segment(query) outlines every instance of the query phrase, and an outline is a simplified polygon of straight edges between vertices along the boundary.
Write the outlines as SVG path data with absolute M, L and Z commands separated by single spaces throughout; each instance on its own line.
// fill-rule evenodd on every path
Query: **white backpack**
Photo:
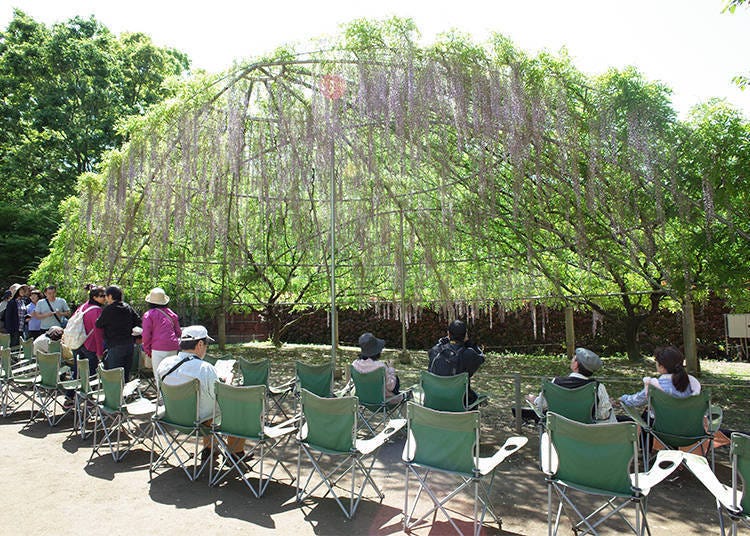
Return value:
M 100 309 L 99 306 L 92 305 L 86 309 L 80 308 L 70 317 L 64 330 L 62 338 L 62 343 L 73 350 L 76 350 L 82 346 L 93 332 L 93 328 L 90 333 L 86 333 L 84 323 L 84 314 L 94 308 Z

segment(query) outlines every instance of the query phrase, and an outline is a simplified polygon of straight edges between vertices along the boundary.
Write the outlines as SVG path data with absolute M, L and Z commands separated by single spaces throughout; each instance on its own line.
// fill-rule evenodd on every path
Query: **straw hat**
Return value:
M 152 289 L 145 299 L 146 302 L 157 305 L 165 305 L 169 302 L 170 298 L 165 292 L 162 288 L 157 287 Z

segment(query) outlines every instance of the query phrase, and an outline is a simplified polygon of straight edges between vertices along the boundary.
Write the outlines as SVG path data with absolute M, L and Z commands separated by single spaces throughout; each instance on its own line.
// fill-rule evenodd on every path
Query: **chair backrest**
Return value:
M 27 339 L 22 344 L 23 357 L 28 360 L 33 359 L 34 355 L 33 344 L 33 339 Z
M 657 436 L 671 447 L 679 447 L 693 444 L 696 438 L 704 437 L 706 434 L 704 426 L 704 418 L 710 406 L 710 391 L 704 390 L 697 395 L 684 398 L 676 398 L 656 388 L 649 388 L 649 407 L 653 414 L 654 420 L 652 427 Z
M 80 381 L 80 385 L 79 390 L 84 393 L 87 393 L 91 390 L 90 387 L 89 358 L 76 358 L 76 364 L 77 376 Z
M 5 348 L 9 348 L 10 346 L 10 334 L 8 333 L 0 333 L 0 347 Z
M 596 399 L 597 383 L 593 381 L 576 388 L 567 388 L 556 384 L 546 379 L 542 384 L 542 393 L 547 403 L 549 411 L 581 423 L 595 423 L 596 407 Z
M 234 386 L 220 382 L 215 382 L 216 403 L 221 415 L 219 429 L 223 432 L 234 436 L 258 438 L 262 436 L 265 410 L 266 387 L 262 385 L 248 386 Z
M 11 352 L 9 347 L 3 346 L 0 350 L 0 360 L 2 365 L 0 369 L 0 377 L 5 378 L 12 378 L 12 369 Z
M 48 344 L 48 353 L 61 353 L 62 351 L 61 341 L 52 341 L 50 340 Z
M 439 376 L 427 371 L 421 371 L 420 378 L 420 384 L 423 395 L 423 405 L 429 408 L 442 411 L 459 412 L 466 411 L 465 402 L 468 396 L 468 373 L 464 372 L 453 376 Z
M 61 354 L 59 352 L 53 353 L 37 352 L 37 364 L 41 378 L 40 383 L 42 386 L 50 388 L 57 387 L 59 379 L 59 374 Z
M 750 514 L 750 490 L 747 489 L 750 484 L 750 436 L 735 431 L 731 436 L 731 445 L 730 449 L 733 473 L 732 479 L 733 495 L 733 504 L 741 507 L 743 514 L 746 515 Z M 741 500 L 738 501 L 737 491 L 739 486 L 743 489 Z
M 385 384 L 386 380 L 385 375 L 385 367 L 379 367 L 370 372 L 365 373 L 361 373 L 356 370 L 353 365 L 350 365 L 350 374 L 355 387 L 356 395 L 362 405 L 379 405 L 385 402 L 386 393 Z
M 270 371 L 270 360 L 266 359 L 251 361 L 241 357 L 239 359 L 239 365 L 242 375 L 242 386 L 257 386 L 261 385 L 268 386 Z
M 104 393 L 104 406 L 115 411 L 120 410 L 123 404 L 124 374 L 124 367 L 119 367 L 107 370 L 100 365 L 98 371 L 98 376 L 101 388 Z
M 409 401 L 407 408 L 408 431 L 406 445 L 406 459 L 423 466 L 471 475 L 477 467 L 478 460 L 480 415 L 479 411 L 457 412 L 448 412 L 431 409 Z
M 317 365 L 307 364 L 299 361 L 295 361 L 295 368 L 298 390 L 305 389 L 320 397 L 331 397 L 333 390 L 333 379 L 334 369 L 332 361 Z
M 304 416 L 305 441 L 317 450 L 337 453 L 350 452 L 354 446 L 356 440 L 358 399 L 354 396 L 337 398 L 320 397 L 303 388 L 301 392 L 302 411 Z
M 558 479 L 594 492 L 598 492 L 626 497 L 633 495 L 633 488 L 638 482 L 631 483 L 630 473 L 632 462 L 636 475 L 638 471 L 637 440 L 637 425 L 632 422 L 605 424 L 584 424 L 564 417 L 550 411 L 547 415 L 547 432 L 557 455 L 558 465 L 553 476 Z
M 200 382 L 197 378 L 177 385 L 169 385 L 162 382 L 160 385 L 160 390 L 165 408 L 165 412 L 162 419 L 167 423 L 188 428 L 194 427 L 198 419 Z

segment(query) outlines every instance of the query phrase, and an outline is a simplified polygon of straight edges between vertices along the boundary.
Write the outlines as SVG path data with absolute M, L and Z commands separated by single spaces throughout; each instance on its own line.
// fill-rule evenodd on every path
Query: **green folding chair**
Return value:
M 488 400 L 487 395 L 478 395 L 477 400 L 471 404 L 467 404 L 468 399 L 469 381 L 468 373 L 464 372 L 453 376 L 441 376 L 425 371 L 421 371 L 420 376 L 419 392 L 421 393 L 420 401 L 422 405 L 431 409 L 442 411 L 458 412 L 469 411 L 477 408 Z
M 22 358 L 19 360 L 19 364 L 31 363 L 34 359 L 33 343 L 33 339 L 29 339 L 21 342 L 21 354 Z
M 9 349 L 10 347 L 10 334 L 8 333 L 0 333 L 0 348 L 5 349 Z
M 711 404 L 710 390 L 704 390 L 697 395 L 684 398 L 676 398 L 656 388 L 649 388 L 647 414 L 651 416 L 650 422 L 645 422 L 637 409 L 623 406 L 627 413 L 641 426 L 643 433 L 651 434 L 670 450 L 688 447 L 686 451 L 691 453 L 698 450 L 707 456 L 710 452 L 711 468 L 715 468 L 715 455 L 713 445 L 713 435 L 720 428 L 724 413 L 720 407 Z M 649 441 L 645 441 L 645 446 L 643 450 L 644 466 L 648 467 L 652 448 Z
M 49 341 L 47 353 L 61 353 L 62 351 L 62 345 L 60 341 Z
M 34 423 L 39 417 L 43 417 L 51 427 L 57 426 L 65 417 L 73 411 L 74 404 L 71 400 L 69 404 L 59 399 L 65 395 L 65 388 L 60 380 L 61 372 L 60 353 L 50 353 L 38 352 L 36 360 L 39 372 L 38 380 L 33 384 L 32 401 L 32 410 L 28 425 Z M 39 408 L 35 409 L 38 402 Z
M 33 402 L 33 386 L 40 379 L 38 375 L 38 369 L 36 363 L 32 363 L 24 365 L 14 365 L 11 356 L 10 348 L 4 346 L 0 351 L 0 407 L 2 411 L 2 415 L 5 419 L 16 410 L 20 408 L 24 402 Z
M 411 397 L 411 391 L 407 390 L 391 397 L 386 396 L 386 370 L 384 366 L 367 373 L 360 373 L 350 364 L 350 371 L 355 393 L 359 402 L 359 416 L 362 423 L 373 436 L 378 430 L 386 424 L 388 420 L 395 416 L 403 419 L 403 409 L 405 402 Z
M 296 393 L 299 395 L 303 389 L 308 391 L 320 397 L 334 397 L 334 366 L 332 361 L 321 364 L 308 364 L 297 360 L 295 363 L 296 387 Z
M 163 466 L 167 465 L 173 458 L 191 481 L 196 480 L 211 462 L 210 456 L 200 461 L 200 438 L 211 433 L 209 428 L 201 424 L 199 420 L 200 396 L 200 383 L 198 379 L 193 380 L 177 385 L 160 384 L 160 390 L 164 406 L 159 407 L 152 418 L 152 445 L 150 457 L 149 478 Z M 159 452 L 154 460 L 157 449 Z
M 296 498 L 301 504 L 323 485 L 326 490 L 324 497 L 330 493 L 347 518 L 352 519 L 369 483 L 381 501 L 384 495 L 371 476 L 376 454 L 379 448 L 394 434 L 406 425 L 405 419 L 392 419 L 380 434 L 368 440 L 357 439 L 357 427 L 358 402 L 357 397 L 326 398 L 320 397 L 303 388 L 300 394 L 303 419 L 298 439 L 297 482 Z M 301 477 L 302 453 L 313 467 L 303 484 Z M 338 484 L 349 474 L 350 485 L 345 488 Z M 357 476 L 362 478 L 357 485 Z M 346 506 L 343 501 L 348 499 Z
M 493 456 L 484 458 L 479 456 L 480 434 L 480 411 L 458 412 L 434 410 L 409 401 L 407 408 L 408 430 L 402 458 L 406 465 L 405 478 L 405 500 L 403 514 L 404 530 L 408 532 L 432 515 L 433 519 L 433 529 L 438 512 L 442 513 L 458 534 L 463 534 L 451 513 L 459 513 L 445 505 L 464 491 L 472 491 L 474 501 L 472 516 L 473 535 L 478 536 L 488 512 L 499 526 L 502 519 L 492 510 L 490 498 L 497 466 L 529 441 L 524 437 L 512 437 L 507 439 L 504 444 Z M 415 517 L 423 491 L 433 501 L 430 509 Z M 411 508 L 409 507 L 410 497 L 410 476 L 414 476 L 419 484 Z M 437 492 L 445 492 L 451 479 L 459 484 L 447 494 L 439 496 Z
M 545 474 L 548 487 L 548 531 L 550 535 L 557 534 L 564 508 L 572 524 L 573 531 L 577 534 L 599 534 L 597 528 L 615 516 L 623 522 L 617 527 L 618 533 L 627 530 L 639 535 L 651 533 L 647 521 L 647 497 L 651 489 L 675 470 L 684 458 L 679 451 L 660 451 L 650 472 L 639 472 L 638 459 L 638 435 L 636 423 L 630 422 L 607 424 L 583 424 L 550 411 L 547 415 L 547 424 L 540 448 L 542 470 Z M 605 497 L 605 502 L 590 513 L 584 513 L 575 500 L 587 495 Z M 626 508 L 632 504 L 635 510 L 634 521 L 626 515 Z M 555 516 L 553 516 L 553 493 L 559 500 Z
M 156 405 L 152 402 L 142 398 L 126 403 L 126 396 L 124 377 L 124 368 L 120 367 L 107 370 L 100 363 L 97 374 L 103 397 L 101 401 L 93 406 L 94 413 L 93 448 L 89 459 L 89 463 L 102 447 L 107 447 L 115 462 L 120 462 L 130 450 L 139 444 L 144 444 L 150 434 L 148 427 L 143 427 L 144 423 L 137 420 L 149 422 L 151 417 L 156 412 Z M 99 441 L 98 430 L 102 430 L 102 435 Z
M 737 536 L 740 523 L 750 529 L 750 493 L 746 487 L 750 481 L 750 436 L 736 432 L 731 435 L 730 455 L 732 470 L 732 478 L 730 486 L 722 484 L 717 478 L 705 457 L 694 454 L 684 454 L 685 463 L 688 468 L 714 496 L 716 500 L 721 536 L 728 534 L 732 536 Z M 729 519 L 730 527 L 727 533 L 726 521 L 725 517 Z
M 266 463 L 270 454 L 277 448 L 282 448 L 289 440 L 297 429 L 294 420 L 285 422 L 273 427 L 266 426 L 266 403 L 267 397 L 265 385 L 247 386 L 232 386 L 217 381 L 215 387 L 216 401 L 214 415 L 211 428 L 214 440 L 212 444 L 212 459 L 216 451 L 222 454 L 222 463 L 215 468 L 210 466 L 209 482 L 212 487 L 223 481 L 233 473 L 237 473 L 256 498 L 260 498 L 266 490 L 276 469 L 280 466 L 293 482 L 295 477 L 278 457 L 268 469 Z M 228 437 L 237 437 L 253 444 L 252 450 L 245 449 L 239 458 L 229 449 Z M 253 471 L 258 473 L 257 485 L 254 485 L 247 475 Z
M 88 417 L 90 410 L 93 414 L 94 404 L 88 395 L 92 392 L 92 387 L 89 369 L 89 360 L 77 358 L 76 362 L 77 378 L 60 382 L 61 389 L 74 392 L 74 404 L 73 409 L 74 425 L 72 433 L 78 433 L 83 440 L 87 437 L 86 428 L 88 421 Z
M 264 385 L 266 388 L 266 393 L 269 399 L 273 402 L 275 410 L 273 413 L 277 413 L 287 420 L 288 416 L 282 404 L 288 395 L 293 391 L 295 383 L 294 378 L 278 386 L 270 386 L 270 359 L 265 359 L 254 361 L 250 361 L 244 358 L 239 358 L 239 367 L 242 374 L 242 386 L 253 386 Z

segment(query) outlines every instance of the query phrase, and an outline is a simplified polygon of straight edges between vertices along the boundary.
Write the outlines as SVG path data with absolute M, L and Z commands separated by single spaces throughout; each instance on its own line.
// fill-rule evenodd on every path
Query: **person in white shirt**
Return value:
M 206 426 L 210 426 L 214 412 L 215 398 L 215 383 L 220 379 L 214 366 L 203 360 L 207 352 L 208 344 L 216 341 L 208 336 L 206 327 L 198 325 L 193 325 L 182 329 L 179 354 L 164 358 L 160 363 L 156 372 L 161 383 L 168 385 L 179 385 L 197 378 L 200 382 L 199 401 L 199 420 Z M 231 437 L 228 441 L 229 448 L 238 458 L 244 454 L 244 439 Z M 204 448 L 201 454 L 202 459 L 206 459 L 210 454 L 211 449 L 210 436 L 206 435 L 203 439 Z
M 44 297 L 38 301 L 32 316 L 41 321 L 40 327 L 41 331 L 45 332 L 53 326 L 57 326 L 64 327 L 66 317 L 70 316 L 70 310 L 66 301 L 62 298 L 57 297 L 56 292 L 56 286 L 50 285 L 45 288 Z

